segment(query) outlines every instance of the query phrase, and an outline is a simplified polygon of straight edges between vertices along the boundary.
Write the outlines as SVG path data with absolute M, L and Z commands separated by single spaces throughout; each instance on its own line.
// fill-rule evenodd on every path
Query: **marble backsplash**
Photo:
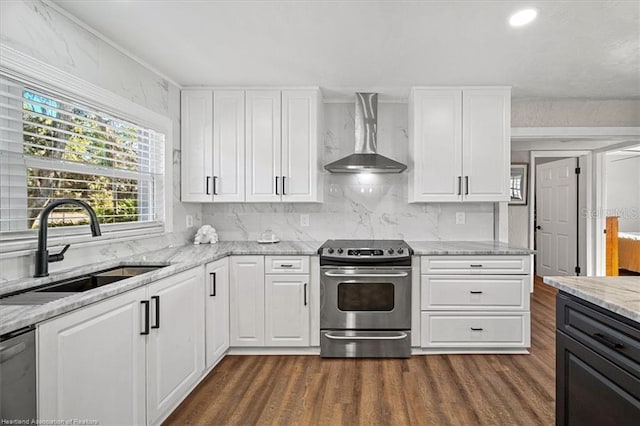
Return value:
M 408 204 L 408 173 L 394 174 L 332 174 L 324 172 L 323 176 L 324 182 L 324 203 L 281 203 L 203 204 L 202 223 L 213 225 L 222 240 L 257 240 L 262 231 L 271 228 L 281 240 L 314 240 L 321 241 L 331 238 L 401 238 L 409 240 L 493 240 L 494 208 L 492 203 Z M 353 152 L 354 146 L 354 104 L 348 103 L 325 103 L 324 165 Z M 408 112 L 406 103 L 379 103 L 378 152 L 401 162 L 406 162 L 408 154 Z M 456 224 L 455 217 L 457 212 L 465 212 L 466 223 L 462 225 Z M 302 227 L 300 217 L 304 214 L 309 215 L 309 227 Z

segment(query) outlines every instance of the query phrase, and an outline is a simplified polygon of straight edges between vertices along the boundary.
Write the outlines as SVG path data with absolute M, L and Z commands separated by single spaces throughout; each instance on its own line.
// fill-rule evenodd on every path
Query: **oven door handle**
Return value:
M 375 272 L 367 273 L 353 273 L 355 274 L 347 273 L 343 273 L 335 271 L 328 271 L 324 273 L 324 275 L 330 277 L 356 278 L 363 277 L 407 277 L 409 273 L 405 272 L 381 273 L 373 273 Z
M 393 335 L 381 336 L 354 336 L 338 335 L 330 333 L 323 334 L 329 339 L 336 340 L 399 340 L 404 339 L 408 336 L 407 333 L 401 332 Z

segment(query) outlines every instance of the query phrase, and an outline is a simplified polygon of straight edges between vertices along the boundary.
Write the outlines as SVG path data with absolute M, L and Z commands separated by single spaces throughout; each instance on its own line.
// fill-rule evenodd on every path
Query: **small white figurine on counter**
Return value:
M 195 237 L 194 242 L 195 245 L 208 243 L 210 244 L 214 244 L 218 242 L 218 236 L 216 230 L 212 226 L 208 225 L 202 225 L 198 230 Z

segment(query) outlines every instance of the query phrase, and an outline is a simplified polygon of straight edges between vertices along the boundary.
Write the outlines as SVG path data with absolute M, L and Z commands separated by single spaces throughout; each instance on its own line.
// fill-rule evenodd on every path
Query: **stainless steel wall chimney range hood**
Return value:
M 376 153 L 377 145 L 377 93 L 356 93 L 355 134 L 355 153 L 326 165 L 325 169 L 332 173 L 399 173 L 404 171 L 407 167 L 406 165 Z

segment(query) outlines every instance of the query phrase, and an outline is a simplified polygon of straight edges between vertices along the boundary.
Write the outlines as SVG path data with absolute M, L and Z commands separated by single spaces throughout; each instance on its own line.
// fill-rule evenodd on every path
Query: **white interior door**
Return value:
M 577 264 L 577 180 L 575 171 L 577 164 L 576 158 L 569 158 L 538 165 L 536 170 L 536 273 L 540 276 L 551 276 L 574 275 Z

